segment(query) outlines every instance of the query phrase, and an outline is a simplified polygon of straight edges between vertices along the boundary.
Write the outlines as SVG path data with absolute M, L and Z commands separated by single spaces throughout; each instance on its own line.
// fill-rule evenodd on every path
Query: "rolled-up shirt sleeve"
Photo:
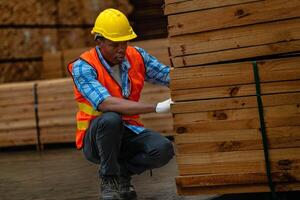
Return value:
M 97 74 L 95 69 L 87 63 L 85 61 L 79 59 L 79 60 L 75 61 L 73 65 L 72 75 L 73 75 L 74 82 L 76 86 L 79 91 L 91 104 L 96 111 L 97 109 L 99 104 L 101 104 L 104 100 L 110 96 L 111 96 L 108 91 L 97 79 Z
M 153 56 L 149 54 L 143 49 L 139 47 L 135 47 L 140 53 L 142 56 L 143 57 L 146 70 L 146 75 L 145 80 L 152 83 L 157 84 L 168 86 L 169 86 L 170 78 L 169 74 L 170 72 L 170 67 L 165 65 L 161 63 Z

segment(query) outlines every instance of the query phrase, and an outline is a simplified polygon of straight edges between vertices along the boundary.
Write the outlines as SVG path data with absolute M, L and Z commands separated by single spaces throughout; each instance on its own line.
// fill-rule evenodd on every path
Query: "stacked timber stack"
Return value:
M 168 32 L 167 31 L 167 20 L 165 16 L 162 8 L 164 3 L 164 0 L 142 0 L 144 1 L 136 0 L 131 0 L 130 2 L 132 3 L 134 7 L 133 11 L 129 17 L 129 20 L 133 23 L 131 23 L 135 32 L 137 33 L 139 40 L 142 39 L 142 40 L 149 39 L 167 37 Z
M 300 50 L 300 0 L 228 0 L 224 1 L 210 0 L 199 1 L 195 0 L 166 0 L 165 13 L 168 17 L 170 49 L 174 68 L 171 72 L 171 97 L 176 102 L 173 106 L 176 150 L 179 175 L 176 179 L 178 193 L 183 195 L 264 192 L 269 192 L 265 155 L 263 149 L 268 149 L 271 172 L 271 176 L 277 191 L 285 191 L 300 190 L 300 105 L 300 57 L 296 55 Z M 260 117 L 264 118 L 269 146 L 264 146 L 262 139 L 263 129 L 261 125 L 263 121 Z M 259 85 L 261 89 L 262 107 L 258 106 L 259 98 Z M 254 73 L 260 77 L 260 82 L 256 79 Z M 256 63 L 258 67 L 258 73 L 255 73 Z M 263 112 L 259 112 L 259 107 Z
M 100 11 L 111 7 L 122 10 L 127 15 L 131 14 L 133 8 L 128 0 L 116 1 L 104 0 L 106 1 L 84 0 L 48 0 L 48 1 L 34 0 L 22 1 L 14 0 L 8 1 L 0 1 L 0 13 L 1 11 L 0 22 L 1 29 L 0 36 L 0 69 L 2 73 L 0 75 L 0 83 L 34 80 L 41 78 L 41 74 L 43 74 L 42 78 L 55 78 L 61 76 L 62 69 L 52 68 L 42 68 L 42 61 L 43 53 L 48 52 L 52 53 L 57 56 L 57 51 L 72 48 L 81 48 L 89 46 L 94 43 L 93 38 L 90 32 L 96 18 Z
M 0 86 L 0 147 L 5 147 L 27 145 L 36 145 L 38 144 L 36 128 L 36 122 L 34 104 L 34 83 L 23 83 L 21 84 L 4 84 Z
M 44 81 L 37 82 L 38 104 L 39 129 L 40 133 L 40 145 L 55 143 L 62 143 L 73 142 L 75 141 L 76 123 L 76 119 L 77 105 L 74 98 L 72 79 L 68 78 L 63 79 L 56 79 Z

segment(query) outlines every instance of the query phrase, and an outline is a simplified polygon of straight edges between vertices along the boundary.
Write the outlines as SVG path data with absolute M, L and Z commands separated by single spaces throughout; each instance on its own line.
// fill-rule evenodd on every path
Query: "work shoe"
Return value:
M 100 200 L 121 200 L 120 195 L 119 189 L 120 189 L 119 179 L 118 176 L 102 176 L 101 191 L 101 193 Z
M 131 178 L 130 176 L 126 177 L 122 176 L 120 178 L 120 196 L 122 200 L 135 200 L 137 199 L 137 195 L 133 186 L 131 183 Z

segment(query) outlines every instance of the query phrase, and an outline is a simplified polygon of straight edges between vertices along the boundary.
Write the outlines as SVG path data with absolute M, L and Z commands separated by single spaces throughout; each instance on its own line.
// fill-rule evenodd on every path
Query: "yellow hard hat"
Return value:
M 101 34 L 103 37 L 116 42 L 123 41 L 127 41 L 133 39 L 137 37 L 129 23 L 128 19 L 127 18 L 123 13 L 118 10 L 110 8 L 103 11 L 99 14 L 96 20 L 93 28 L 91 32 L 92 34 L 97 33 Z

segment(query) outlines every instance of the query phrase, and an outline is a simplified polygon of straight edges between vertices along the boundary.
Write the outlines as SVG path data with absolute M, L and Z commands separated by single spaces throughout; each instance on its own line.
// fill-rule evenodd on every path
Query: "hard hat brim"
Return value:
M 91 34 L 99 33 L 100 34 L 105 38 L 110 40 L 116 42 L 128 41 L 136 38 L 137 36 L 135 32 L 133 31 L 132 30 L 132 34 L 120 37 L 110 37 L 106 35 L 102 34 L 97 31 L 95 31 L 94 28 L 91 32 Z

